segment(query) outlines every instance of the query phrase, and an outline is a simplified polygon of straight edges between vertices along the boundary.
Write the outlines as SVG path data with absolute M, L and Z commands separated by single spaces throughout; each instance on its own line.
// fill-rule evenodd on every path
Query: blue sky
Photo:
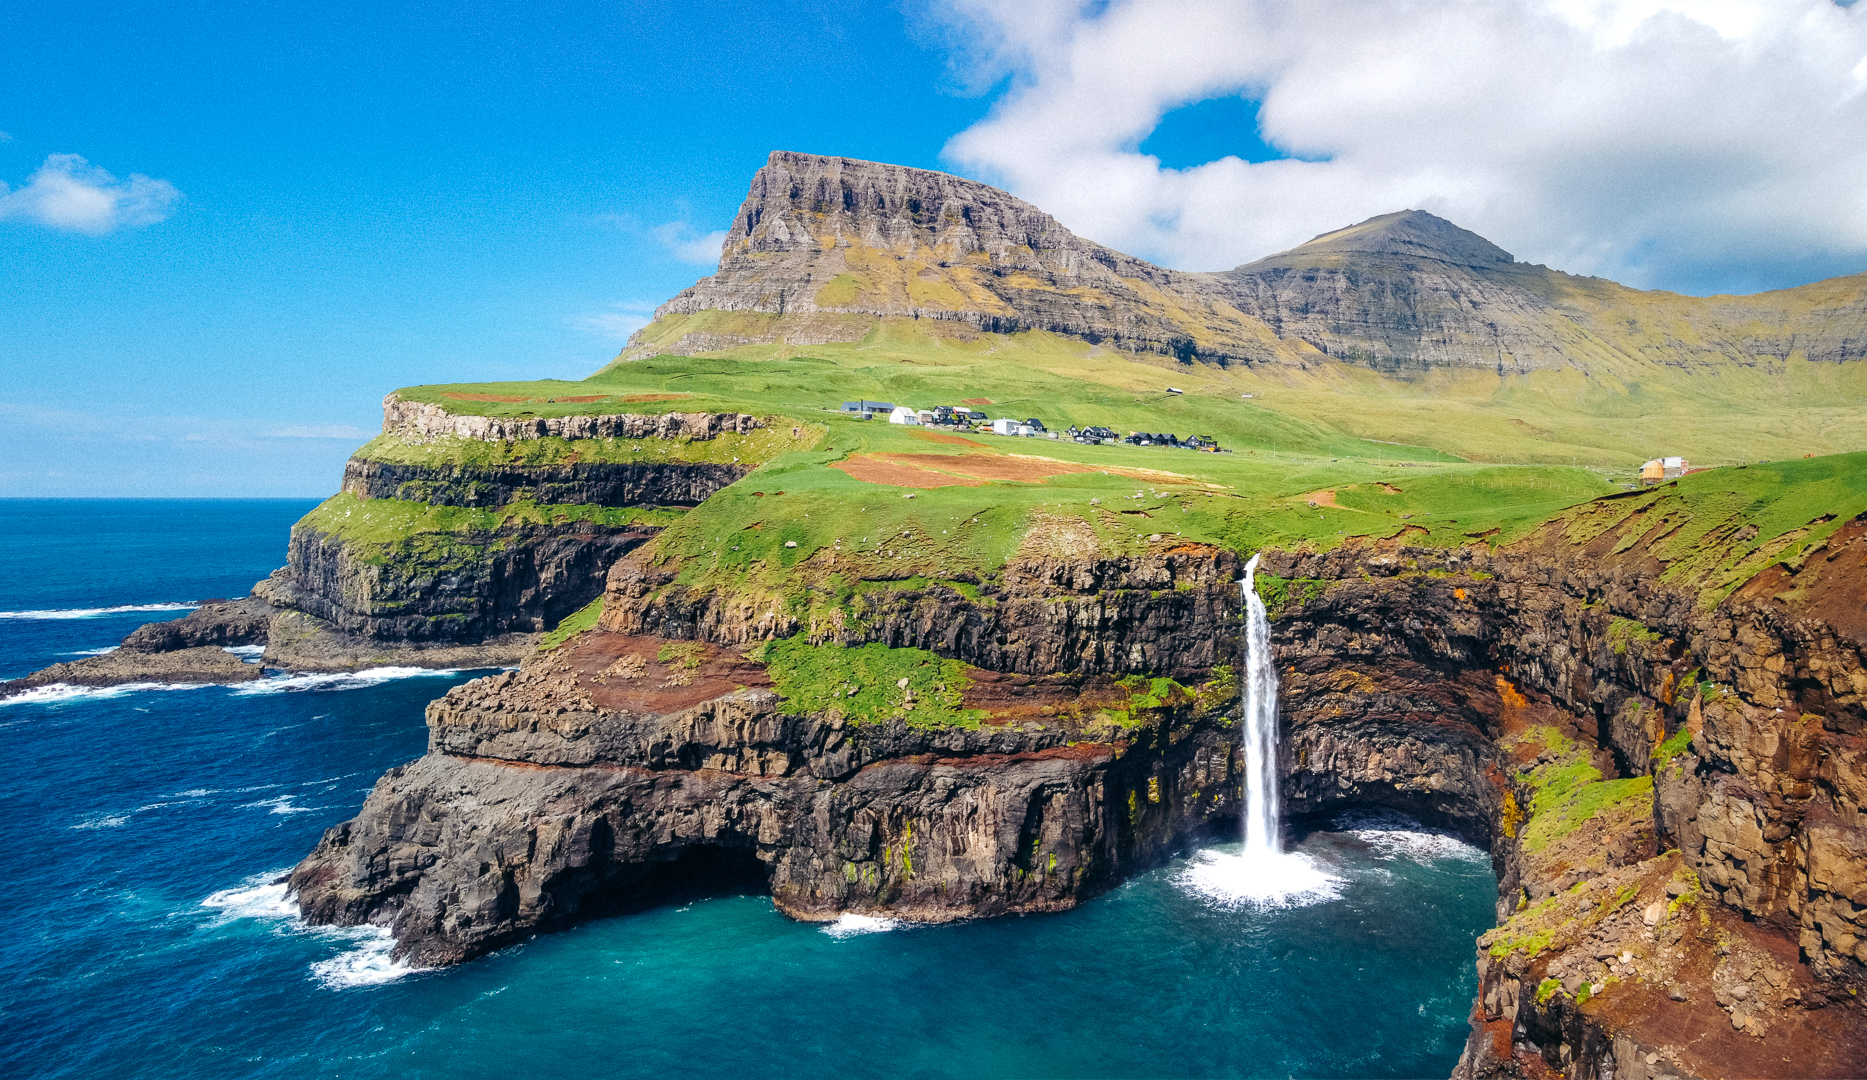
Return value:
M 98 235 L 0 221 L 1 295 L 0 494 L 320 494 L 334 490 L 345 455 L 380 422 L 380 397 L 402 384 L 466 379 L 585 376 L 615 355 L 631 319 L 710 271 L 663 243 L 703 235 L 729 222 L 752 173 L 776 147 L 936 166 L 944 140 L 984 113 L 986 100 L 954 93 L 937 34 L 915 34 L 890 6 L 827 14 L 765 5 L 533 4 L 407 6 L 386 17 L 378 5 L 116 4 L 7 5 L 0 28 L 0 179 L 19 188 L 50 154 L 78 154 L 120 178 L 145 173 L 180 191 L 161 222 Z
M 773 148 L 831 153 L 958 172 L 1005 186 L 1100 242 L 1190 270 L 1232 266 L 1375 213 L 1417 205 L 1481 231 L 1524 259 L 1684 292 L 1747 291 L 1866 268 L 1867 19 L 1824 0 L 1728 0 L 1710 17 L 1668 0 L 1502 0 L 1497 5 L 1166 1 L 1043 5 L 1021 0 L 945 0 L 931 7 L 604 3 L 402 5 L 109 3 L 9 4 L 0 16 L 0 490 L 0 495 L 319 495 L 334 491 L 344 457 L 378 425 L 383 394 L 419 382 L 585 375 L 603 365 L 653 306 L 710 271 L 705 237 L 728 224 L 751 175 Z

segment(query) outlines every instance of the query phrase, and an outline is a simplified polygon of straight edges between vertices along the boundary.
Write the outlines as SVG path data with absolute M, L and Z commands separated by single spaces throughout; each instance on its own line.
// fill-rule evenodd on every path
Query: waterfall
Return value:
M 1341 897 L 1344 879 L 1327 871 L 1310 855 L 1301 851 L 1284 853 L 1281 841 L 1277 762 L 1278 716 L 1278 684 L 1270 644 L 1270 626 L 1266 609 L 1254 587 L 1259 554 L 1247 561 L 1240 584 L 1246 617 L 1246 647 L 1242 721 L 1245 762 L 1244 844 L 1239 855 L 1209 850 L 1199 852 L 1180 875 L 1179 882 L 1188 891 L 1221 908 L 1253 907 L 1263 910 L 1302 906 Z
M 1277 765 L 1278 687 L 1275 666 L 1270 647 L 1270 626 L 1265 606 L 1255 589 L 1255 572 L 1260 555 L 1254 554 L 1244 567 L 1244 577 L 1240 584 L 1246 610 L 1246 646 L 1243 726 L 1246 758 L 1246 801 L 1243 824 L 1246 858 L 1281 854 Z

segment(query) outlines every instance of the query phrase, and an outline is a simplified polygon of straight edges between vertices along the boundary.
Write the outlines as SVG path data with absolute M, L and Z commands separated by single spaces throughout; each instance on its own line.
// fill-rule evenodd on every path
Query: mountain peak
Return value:
M 1247 265 L 1294 262 L 1318 256 L 1363 255 L 1410 256 L 1463 265 L 1485 267 L 1512 264 L 1514 256 L 1479 235 L 1429 213 L 1417 210 L 1407 210 L 1378 216 L 1350 226 L 1319 235 L 1297 247 Z

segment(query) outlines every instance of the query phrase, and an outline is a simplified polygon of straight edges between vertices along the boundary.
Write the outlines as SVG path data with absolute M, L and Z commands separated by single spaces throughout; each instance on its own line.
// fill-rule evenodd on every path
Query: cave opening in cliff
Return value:
M 764 895 L 769 892 L 769 869 L 747 848 L 710 844 L 690 846 L 672 860 L 651 862 L 642 867 L 642 873 L 598 901 L 597 906 L 611 914 L 626 914 L 667 906 L 679 906 L 699 900 L 729 896 Z

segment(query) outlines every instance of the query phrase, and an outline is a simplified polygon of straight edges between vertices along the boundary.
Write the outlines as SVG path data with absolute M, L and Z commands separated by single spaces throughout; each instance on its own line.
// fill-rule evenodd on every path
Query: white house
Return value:
M 1014 436 L 1019 434 L 1019 429 L 1022 425 L 1020 421 L 1014 419 L 1001 417 L 992 421 L 992 433 L 999 435 Z
M 916 410 L 905 406 L 897 406 L 890 414 L 889 421 L 894 424 L 919 425 L 920 421 Z

